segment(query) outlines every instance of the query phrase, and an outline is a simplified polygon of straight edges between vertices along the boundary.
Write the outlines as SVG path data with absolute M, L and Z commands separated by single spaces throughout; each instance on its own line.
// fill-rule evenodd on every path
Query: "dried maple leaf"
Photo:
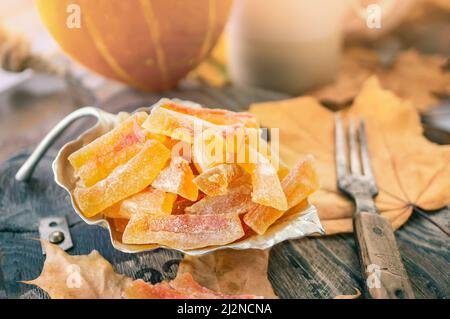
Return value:
M 350 104 L 355 96 L 359 93 L 361 87 L 365 80 L 373 74 L 380 65 L 380 61 L 378 55 L 373 51 L 360 47 L 350 47 L 345 50 L 341 60 L 340 70 L 335 81 L 328 85 L 323 86 L 310 93 L 325 104 L 330 105 L 344 106 Z
M 338 107 L 344 106 L 350 103 L 360 90 L 364 82 L 373 74 L 378 76 L 383 87 L 392 91 L 402 98 L 410 99 L 418 110 L 423 112 L 437 105 L 439 101 L 438 95 L 450 95 L 450 73 L 444 69 L 447 59 L 437 55 L 424 55 L 412 50 L 401 52 L 388 68 L 383 65 L 375 52 L 368 49 L 356 47 L 350 47 L 345 50 L 340 71 L 335 82 L 324 86 L 310 93 L 326 104 L 336 105 Z
M 39 277 L 30 281 L 24 281 L 24 283 L 36 285 L 46 291 L 52 299 L 113 299 L 120 298 L 124 289 L 131 285 L 132 279 L 119 274 L 115 273 L 110 263 L 106 260 L 95 250 L 88 255 L 76 256 L 69 255 L 63 250 L 57 246 L 53 245 L 46 241 L 42 241 L 46 254 L 46 258 L 43 269 Z
M 372 165 L 379 191 L 375 201 L 382 215 L 386 216 L 397 230 L 410 216 L 414 206 L 427 210 L 438 209 L 450 203 L 450 146 L 440 146 L 429 141 L 423 136 L 419 115 L 410 102 L 402 99 L 390 92 L 381 88 L 378 80 L 374 77 L 367 80 L 352 106 L 344 115 L 364 118 L 366 122 L 367 136 Z M 265 127 L 280 127 L 281 156 L 289 165 L 293 165 L 296 159 L 311 153 L 315 156 L 317 169 L 321 180 L 322 188 L 311 197 L 311 201 L 317 206 L 322 223 L 328 234 L 352 231 L 351 217 L 353 212 L 353 205 L 337 191 L 334 152 L 334 113 L 322 106 L 314 97 L 301 97 L 295 99 L 251 105 L 251 110 L 260 120 Z
M 411 100 L 421 113 L 435 106 L 439 103 L 439 99 L 436 94 L 445 95 L 450 95 L 450 72 L 445 72 L 443 68 L 447 61 L 447 59 L 441 56 L 423 55 L 411 49 L 400 54 L 395 60 L 390 69 L 382 69 L 377 73 L 384 88 L 391 90 L 400 97 Z
M 179 267 L 179 274 L 189 273 L 204 287 L 230 295 L 247 294 L 252 294 L 262 296 L 265 298 L 277 298 L 267 276 L 268 268 L 269 250 L 258 250 L 250 249 L 248 250 L 220 250 L 199 257 L 189 256 L 185 256 Z
M 35 285 L 46 291 L 51 298 L 60 299 L 117 299 L 121 298 L 138 299 L 204 299 L 208 298 L 221 299 L 246 299 L 263 298 L 252 294 L 242 294 L 242 289 L 233 294 L 226 294 L 208 289 L 195 281 L 191 274 L 184 272 L 179 272 L 177 276 L 173 281 L 154 284 L 147 283 L 142 280 L 133 280 L 125 276 L 115 273 L 110 263 L 106 260 L 95 250 L 88 255 L 72 256 L 57 246 L 43 240 L 44 249 L 47 255 L 41 275 L 37 278 L 23 283 Z M 263 259 L 265 265 L 265 275 L 267 275 L 268 254 L 264 254 Z M 218 273 L 214 275 L 210 270 L 214 267 L 208 267 L 208 273 L 212 276 L 220 276 L 220 269 L 223 265 L 219 265 Z M 240 276 L 240 281 L 245 281 L 246 277 Z

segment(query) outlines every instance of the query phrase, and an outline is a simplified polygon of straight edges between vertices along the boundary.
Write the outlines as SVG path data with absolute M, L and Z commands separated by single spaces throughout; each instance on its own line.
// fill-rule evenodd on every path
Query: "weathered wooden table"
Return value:
M 67 194 L 53 182 L 51 163 L 56 151 L 64 142 L 73 137 L 93 122 L 76 123 L 56 144 L 40 163 L 30 183 L 19 183 L 14 180 L 14 175 L 29 153 L 31 149 L 58 120 L 76 108 L 69 97 L 61 80 L 52 78 L 39 77 L 0 95 L 0 298 L 28 298 L 47 297 L 42 290 L 18 282 L 39 276 L 44 260 L 38 238 L 37 226 L 40 219 L 46 216 L 67 216 L 74 245 L 69 254 L 86 254 L 95 249 L 113 264 L 117 271 L 135 278 L 142 278 L 151 282 L 174 277 L 179 262 L 183 256 L 179 253 L 162 249 L 151 252 L 136 254 L 126 254 L 113 250 L 106 231 L 99 227 L 86 225 L 71 209 Z M 363 284 L 352 234 L 328 237 L 293 240 L 281 243 L 272 249 L 269 266 L 269 278 L 277 294 L 282 298 L 330 298 L 340 294 L 353 294 L 356 288 L 362 290 Z M 450 245 L 449 236 L 431 222 L 435 222 L 449 232 L 450 216 L 448 209 L 430 215 L 431 221 L 416 213 L 396 234 L 403 260 L 418 298 L 450 298 Z M 161 97 L 175 97 L 195 101 L 205 105 L 244 110 L 251 102 L 281 99 L 283 95 L 264 91 L 230 87 L 219 90 L 200 85 L 188 85 L 176 90 L 159 94 L 151 94 L 128 90 L 104 101 L 100 106 L 111 112 L 130 110 L 156 102 Z

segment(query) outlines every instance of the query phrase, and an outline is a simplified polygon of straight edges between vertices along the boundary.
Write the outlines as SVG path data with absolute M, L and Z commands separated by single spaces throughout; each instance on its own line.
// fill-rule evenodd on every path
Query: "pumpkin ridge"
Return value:
M 143 10 L 144 17 L 149 31 L 151 40 L 155 48 L 157 64 L 162 77 L 164 87 L 168 87 L 168 75 L 165 58 L 164 51 L 162 47 L 161 48 L 159 26 L 150 0 L 146 1 L 147 0 L 140 0 L 141 5 Z
M 89 35 L 90 35 L 97 50 L 104 59 L 113 72 L 120 78 L 124 81 L 126 81 L 138 87 L 143 88 L 141 84 L 137 82 L 134 78 L 123 69 L 114 58 L 108 49 L 106 45 L 101 39 L 101 34 L 99 33 L 89 15 L 85 13 L 85 21 L 87 30 Z
M 200 60 L 206 55 L 208 50 L 210 49 L 213 36 L 215 32 L 215 25 L 217 18 L 217 12 L 216 2 L 213 0 L 209 0 L 208 11 L 208 20 L 207 24 L 208 24 L 206 31 L 205 37 L 200 50 L 199 58 Z

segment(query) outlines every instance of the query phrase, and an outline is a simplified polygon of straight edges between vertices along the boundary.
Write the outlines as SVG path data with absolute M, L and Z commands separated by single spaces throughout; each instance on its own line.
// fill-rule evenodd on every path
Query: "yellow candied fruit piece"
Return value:
M 118 167 L 106 178 L 89 187 L 77 187 L 74 191 L 74 196 L 78 205 L 83 213 L 87 217 L 92 217 L 123 199 L 128 197 L 141 191 L 152 183 L 152 182 L 158 175 L 170 156 L 170 152 L 164 145 L 154 139 L 146 142 L 142 150 L 129 161 L 123 165 Z
M 122 237 L 122 242 L 126 244 L 149 244 L 153 243 L 179 249 L 194 249 L 208 246 L 223 245 L 234 241 L 244 236 L 244 232 L 239 215 L 232 213 L 230 214 L 200 215 L 183 214 L 185 215 L 155 215 L 139 214 L 133 215 L 128 224 Z
M 115 231 L 122 233 L 124 232 L 129 221 L 129 219 L 115 218 L 116 219 L 112 219 L 113 226 Z
M 199 107 L 195 107 L 189 106 L 173 103 L 167 103 L 162 105 L 162 107 L 176 112 L 185 114 L 193 116 L 218 125 L 227 125 L 242 124 L 246 127 L 258 127 L 258 123 L 256 117 L 252 113 L 244 112 L 235 112 L 223 109 L 215 109 Z
M 127 118 L 115 128 L 109 132 L 101 136 L 72 154 L 68 158 L 75 171 L 75 175 L 79 177 L 85 186 L 91 186 L 108 176 L 116 167 L 124 164 L 141 150 L 147 140 L 152 139 L 156 139 L 160 140 L 165 136 L 158 136 L 149 132 L 141 127 L 148 115 L 143 112 L 139 112 Z
M 112 218 L 122 218 L 127 219 L 131 218 L 132 214 L 140 213 L 155 214 L 171 214 L 174 202 L 176 198 L 176 194 L 166 192 L 149 187 L 141 192 L 133 195 L 109 207 L 103 212 L 105 216 Z
M 185 208 L 185 212 L 189 214 L 204 215 L 227 213 L 241 214 L 246 213 L 249 209 L 255 205 L 251 199 L 251 185 L 247 184 L 243 184 L 230 188 L 225 195 L 211 196 L 206 196 L 190 206 Z
M 258 204 L 275 208 L 279 210 L 287 210 L 287 200 L 282 188 L 276 169 L 272 165 L 269 160 L 256 151 L 253 147 L 248 147 L 249 159 L 247 163 L 242 163 L 240 164 L 251 176 L 253 190 L 252 191 L 252 201 Z
M 202 192 L 209 196 L 215 196 L 222 195 L 226 194 L 229 186 L 232 181 L 241 176 L 242 176 L 243 172 L 242 168 L 235 164 L 220 164 L 209 169 L 194 178 L 194 182 Z
M 152 186 L 156 189 L 177 194 L 189 200 L 193 201 L 197 200 L 198 196 L 198 187 L 193 183 L 194 175 L 191 168 L 189 164 L 186 160 L 181 157 L 174 157 L 171 161 L 169 166 L 162 170 L 156 179 L 153 181 Z
M 288 209 L 294 207 L 300 203 L 319 188 L 319 181 L 318 176 L 313 164 L 313 158 L 309 156 L 303 160 L 299 161 L 291 170 L 287 176 L 282 180 L 282 188 L 286 195 Z M 244 215 L 244 222 L 252 229 L 259 234 L 264 234 L 269 227 L 271 225 L 284 214 L 286 210 L 278 210 L 274 208 L 261 205 L 257 205 Z
M 153 133 L 164 135 L 176 140 L 181 140 L 188 143 L 192 143 L 194 135 L 196 129 L 202 130 L 206 128 L 210 128 L 216 126 L 213 124 L 202 120 L 196 117 L 173 111 L 159 106 L 160 107 L 154 107 L 146 120 L 143 124 L 143 127 Z

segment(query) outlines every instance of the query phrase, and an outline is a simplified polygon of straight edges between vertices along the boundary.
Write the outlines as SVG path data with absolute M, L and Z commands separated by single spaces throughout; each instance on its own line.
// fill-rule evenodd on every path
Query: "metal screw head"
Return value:
M 59 244 L 64 241 L 65 237 L 63 232 L 59 231 L 53 231 L 49 236 L 49 241 L 54 244 Z

